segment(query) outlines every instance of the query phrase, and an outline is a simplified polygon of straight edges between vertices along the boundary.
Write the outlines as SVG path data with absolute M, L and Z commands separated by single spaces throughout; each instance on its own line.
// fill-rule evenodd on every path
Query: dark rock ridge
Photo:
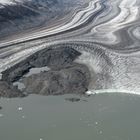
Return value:
M 54 48 L 44 49 L 32 55 L 26 59 L 19 63 L 8 69 L 3 72 L 2 73 L 2 78 L 3 80 L 11 83 L 12 82 L 19 80 L 25 73 L 29 72 L 29 70 L 30 68 L 41 67 L 47 66 L 51 68 L 52 69 L 61 69 L 65 67 L 67 67 L 72 64 L 75 59 L 79 56 L 81 55 L 81 53 L 71 48 L 65 47 L 62 47 L 58 48 Z
M 12 95 L 16 90 L 15 94 L 19 92 L 18 91 L 15 87 L 8 87 L 9 85 L 7 84 L 11 84 L 16 81 L 17 81 L 22 78 L 22 82 L 24 83 L 25 87 L 24 91 L 28 94 L 33 94 L 50 95 L 54 95 L 71 94 L 69 93 L 76 94 L 83 94 L 88 90 L 88 86 L 90 81 L 90 73 L 87 67 L 84 65 L 76 63 L 74 61 L 77 57 L 81 55 L 82 54 L 74 49 L 67 47 L 61 47 L 57 48 L 50 48 L 42 50 L 34 54 L 18 64 L 15 65 L 2 73 L 2 80 L 5 81 L 1 86 L 0 84 L 0 88 L 5 82 L 6 85 L 2 88 L 5 90 L 9 88 L 9 89 L 6 94 L 10 94 L 10 89 Z M 45 71 L 38 74 L 34 74 L 28 77 L 23 77 L 25 73 L 30 72 L 28 71 L 32 68 L 36 68 L 43 67 L 47 65 L 50 69 L 49 71 Z

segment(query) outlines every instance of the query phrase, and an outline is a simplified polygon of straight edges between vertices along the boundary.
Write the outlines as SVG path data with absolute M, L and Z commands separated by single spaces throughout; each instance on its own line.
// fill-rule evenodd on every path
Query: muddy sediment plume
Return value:
M 60 47 L 58 48 L 50 48 L 42 50 L 36 53 L 29 57 L 25 60 L 15 65 L 2 73 L 2 80 L 4 81 L 1 81 L 0 87 L 3 87 L 1 91 L 1 92 L 5 91 L 7 93 L 4 93 L 0 94 L 7 98 L 10 93 L 12 95 L 14 92 L 16 95 L 20 95 L 20 92 L 25 92 L 28 94 L 52 95 L 74 94 L 83 94 L 88 90 L 88 86 L 90 82 L 90 73 L 88 67 L 82 64 L 79 64 L 73 61 L 81 55 L 81 53 L 76 50 L 72 48 L 66 47 Z M 39 68 L 44 67 L 46 66 L 50 68 L 50 70 L 49 71 L 45 71 L 26 77 L 24 77 L 25 74 L 29 72 L 31 68 Z M 22 91 L 13 86 L 8 86 L 17 81 L 20 79 L 22 79 L 21 81 L 25 86 L 24 90 Z M 8 89 L 10 90 L 5 90 Z

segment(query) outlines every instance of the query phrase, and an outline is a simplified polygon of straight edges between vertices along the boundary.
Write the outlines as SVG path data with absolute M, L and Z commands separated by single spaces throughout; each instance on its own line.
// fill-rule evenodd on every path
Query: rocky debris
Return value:
M 22 62 L 18 64 L 13 66 L 13 67 L 10 68 L 3 72 L 2 73 L 2 80 L 4 81 L 8 81 L 6 82 L 10 83 L 14 82 L 18 80 L 25 74 L 29 72 L 30 68 L 32 68 L 28 62 L 26 63 L 27 62 Z
M 60 70 L 59 70 L 44 72 L 43 72 L 39 74 L 35 74 L 24 79 L 24 84 L 26 88 L 27 89 L 25 89 L 28 94 L 32 94 L 51 95 L 55 95 L 72 94 L 84 94 L 87 90 L 90 80 L 90 74 L 87 67 L 83 65 L 77 64 L 76 64 Z
M 1 105 L 0 107 L 0 111 L 2 109 Z
M 24 84 L 25 88 L 20 92 L 24 92 L 28 94 L 52 95 L 74 94 L 84 94 L 88 90 L 88 86 L 90 81 L 90 73 L 88 67 L 82 64 L 75 63 L 74 61 L 77 57 L 81 55 L 81 53 L 74 49 L 66 47 L 60 47 L 58 48 L 50 48 L 42 50 L 32 55 L 23 61 L 18 64 L 15 65 L 2 73 L 2 80 L 6 82 L 1 82 L 0 87 L 2 87 L 0 90 L 0 94 L 5 97 L 12 96 L 20 96 L 21 94 L 17 88 L 17 87 L 12 86 L 13 82 L 20 80 Z M 48 71 L 44 71 L 24 78 L 24 74 L 30 71 L 31 68 L 41 68 L 46 66 L 50 68 L 50 70 Z
M 15 97 L 25 97 L 25 95 L 20 92 L 22 91 L 20 91 L 15 87 L 11 85 L 10 86 L 7 82 L 1 81 L 0 82 L 0 97 L 12 98 Z
M 8 69 L 3 72 L 2 73 L 2 78 L 3 80 L 11 83 L 12 82 L 19 80 L 25 73 L 29 72 L 29 69 L 36 67 L 41 67 L 48 66 L 52 69 L 61 69 L 65 67 L 68 67 L 68 65 L 71 65 L 74 60 L 79 56 L 81 55 L 81 53 L 71 48 L 65 47 L 61 47 L 59 48 L 51 48 L 42 50 L 37 52 L 21 62 Z

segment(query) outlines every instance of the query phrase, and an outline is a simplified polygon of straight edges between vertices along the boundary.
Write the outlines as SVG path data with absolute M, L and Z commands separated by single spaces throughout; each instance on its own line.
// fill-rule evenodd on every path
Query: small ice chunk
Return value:
M 0 117 L 3 117 L 5 115 L 1 114 L 0 113 Z
M 97 94 L 93 91 L 87 91 L 86 94 L 88 95 L 92 95 Z
M 23 120 L 25 117 L 26 116 L 22 116 Z
M 22 107 L 18 107 L 18 110 L 21 111 L 24 109 Z
M 96 125 L 98 125 L 98 122 L 95 122 Z
M 21 82 L 14 82 L 13 85 L 18 87 L 19 90 L 21 90 L 25 89 L 25 85 Z
M 98 133 L 102 134 L 104 132 L 101 131 Z

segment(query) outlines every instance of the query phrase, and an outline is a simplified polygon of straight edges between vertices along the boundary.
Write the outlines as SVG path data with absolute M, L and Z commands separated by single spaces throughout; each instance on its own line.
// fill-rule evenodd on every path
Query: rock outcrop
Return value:
M 0 97 L 12 98 L 15 97 L 24 97 L 27 95 L 22 94 L 20 90 L 19 90 L 15 87 L 14 86 L 7 83 L 8 82 L 0 81 Z
M 90 75 L 88 70 L 87 67 L 79 64 L 74 64 L 63 69 L 57 70 L 52 70 L 47 72 L 43 72 L 39 74 L 35 74 L 24 79 L 24 84 L 26 88 L 27 89 L 25 89 L 28 94 L 34 94 L 49 95 L 53 95 L 70 94 L 84 94 L 87 90 L 89 83 L 90 79 Z
M 82 64 L 75 63 L 74 61 L 79 55 L 80 57 L 81 53 L 74 49 L 66 47 L 60 47 L 58 48 L 51 48 L 42 50 L 32 55 L 23 61 L 18 64 L 15 65 L 2 73 L 2 80 L 0 84 L 0 94 L 5 97 L 16 96 L 21 95 L 19 90 L 16 87 L 12 86 L 12 83 L 19 80 L 25 85 L 25 88 L 21 91 L 27 93 L 27 95 L 30 94 L 52 95 L 74 94 L 83 94 L 88 90 L 88 86 L 90 81 L 90 73 L 88 67 Z M 41 73 L 31 75 L 27 77 L 23 77 L 25 73 L 30 72 L 28 71 L 32 68 L 39 68 L 44 67 L 46 66 L 50 68 L 50 70 L 49 71 L 39 72 Z

